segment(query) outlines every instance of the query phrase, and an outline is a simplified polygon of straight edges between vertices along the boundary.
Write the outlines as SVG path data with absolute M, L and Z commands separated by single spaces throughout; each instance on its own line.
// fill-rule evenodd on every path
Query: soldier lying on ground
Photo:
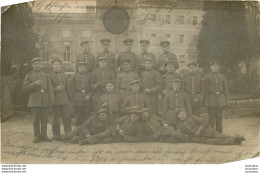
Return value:
M 191 141 L 194 142 L 209 144 L 216 145 L 237 145 L 235 144 L 241 145 L 242 141 L 246 141 L 244 137 L 239 135 L 231 136 L 219 133 L 215 129 L 208 126 L 208 119 L 206 114 L 204 117 L 198 117 L 193 115 L 189 116 L 187 116 L 186 111 L 185 109 L 181 109 L 178 111 L 178 115 L 179 121 L 176 128 L 178 133 L 179 132 L 183 133 L 189 136 Z
M 61 135 L 60 139 L 67 142 L 74 143 L 78 143 L 80 139 L 81 140 L 92 135 L 105 131 L 106 129 L 112 125 L 112 124 L 109 118 L 107 118 L 107 109 L 105 105 L 102 105 L 95 115 L 92 116 L 85 121 L 82 125 L 77 127 L 72 131 L 63 135 Z
M 141 123 L 143 135 L 143 140 L 148 142 L 153 141 L 154 141 L 173 142 L 171 143 L 180 142 L 188 142 L 189 138 L 188 135 L 183 134 L 175 131 L 175 129 L 167 124 L 166 123 L 163 119 L 159 117 L 154 115 L 150 115 L 147 108 L 143 108 L 141 112 L 142 112 L 141 117 Z
M 86 139 L 82 140 L 79 141 L 79 145 L 90 144 L 103 143 L 122 142 L 138 142 L 142 141 L 142 135 L 141 128 L 139 120 L 140 116 L 140 110 L 132 110 L 130 114 L 120 118 L 118 121 L 117 125 L 112 126 L 108 128 L 104 131 L 99 133 L 92 136 L 87 137 Z

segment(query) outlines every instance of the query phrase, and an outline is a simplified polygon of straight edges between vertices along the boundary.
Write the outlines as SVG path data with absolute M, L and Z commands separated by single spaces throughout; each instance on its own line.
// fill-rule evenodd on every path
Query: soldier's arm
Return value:
M 96 67 L 96 59 L 94 55 L 92 54 L 93 61 L 92 66 L 92 72 L 95 68 L 96 70 L 97 65 Z
M 156 56 L 153 54 L 151 54 L 153 61 L 154 59 L 153 63 L 153 67 L 157 72 L 158 70 L 158 64 Z
M 117 68 L 118 70 L 116 58 L 114 54 L 112 52 L 111 54 L 112 62 L 113 66 L 112 70 L 113 70 L 115 76 L 117 76 Z
M 136 130 L 136 134 L 134 136 L 124 135 L 123 136 L 124 139 L 129 142 L 141 142 L 142 140 L 142 129 L 140 125 L 139 125 Z
M 184 98 L 185 108 L 186 106 L 187 115 L 192 115 L 192 110 L 190 102 L 187 94 L 185 93 L 183 94 L 185 94 Z
M 205 92 L 205 99 L 204 97 L 205 102 L 205 106 L 208 106 L 208 102 L 209 90 L 209 78 L 207 74 L 206 74 L 204 78 L 204 82 L 203 80 L 204 84 Z
M 179 69 L 179 63 L 176 55 L 174 54 L 172 54 L 173 59 L 175 66 L 176 69 Z
M 115 82 L 115 73 L 112 71 L 110 71 L 110 80 L 114 82 Z
M 226 78 L 223 74 L 223 85 L 224 93 L 227 103 L 229 99 L 229 93 L 227 83 Z
M 204 81 L 205 80 L 201 79 L 199 84 L 200 86 L 199 85 L 200 89 L 200 90 L 199 94 L 200 100 L 204 100 L 202 99 L 205 98 L 205 88 Z
M 125 120 L 129 118 L 129 116 L 127 115 L 124 116 L 119 118 L 115 120 L 118 125 L 121 125 Z
M 166 119 L 168 110 L 168 97 L 166 94 L 163 100 L 163 118 Z
M 71 80 L 70 83 L 71 88 L 70 86 L 70 92 L 72 97 L 71 98 L 72 100 L 70 101 L 74 102 L 74 97 L 76 88 L 75 84 L 76 86 L 76 77 L 77 76 L 73 75 Z
M 92 90 L 96 90 L 97 89 L 97 85 L 96 74 L 96 70 L 94 70 L 91 75 L 91 88 Z
M 65 88 L 68 98 L 70 101 L 71 103 L 72 101 L 72 96 L 70 88 L 69 80 L 67 76 L 65 74 Z
M 121 77 L 120 74 L 118 74 L 116 80 L 116 84 L 115 89 L 117 93 L 120 93 L 120 87 L 119 89 L 121 81 Z
M 23 91 L 27 92 L 31 92 L 35 90 L 39 87 L 37 84 L 32 83 L 31 79 L 30 78 L 30 74 L 27 74 L 23 83 L 23 86 L 22 87 Z
M 75 62 L 74 73 L 76 74 L 78 71 L 78 60 L 80 55 L 79 54 L 76 58 Z
M 47 73 L 47 85 L 48 95 L 50 102 L 54 103 L 52 102 L 54 102 L 54 91 L 51 80 L 49 75 Z

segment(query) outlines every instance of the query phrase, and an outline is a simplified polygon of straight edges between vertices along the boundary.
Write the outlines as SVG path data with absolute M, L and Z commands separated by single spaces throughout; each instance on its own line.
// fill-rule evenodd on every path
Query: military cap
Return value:
M 164 63 L 167 65 L 175 65 L 175 62 L 173 61 L 168 61 Z
M 145 57 L 144 61 L 148 61 L 153 62 L 155 60 L 153 58 L 149 57 Z
M 185 108 L 181 108 L 177 110 L 176 113 L 177 115 L 182 112 L 186 112 L 186 109 Z
M 212 60 L 214 61 L 210 61 L 210 66 L 213 65 L 219 65 L 220 62 L 217 60 Z
M 98 61 L 102 60 L 106 60 L 108 58 L 105 56 L 100 56 L 99 58 L 98 56 Z
M 85 61 L 80 61 L 79 60 L 78 65 L 86 65 L 88 63 Z
M 107 108 L 101 108 L 97 111 L 97 115 L 98 114 L 102 113 L 107 112 Z
M 136 108 L 137 109 L 132 109 L 130 112 L 131 114 L 135 113 L 133 114 L 138 114 L 138 116 L 141 112 L 141 110 Z
M 63 61 L 61 59 L 55 58 L 52 60 L 52 65 L 54 62 L 58 62 L 61 63 Z
M 151 42 L 148 40 L 141 40 L 138 42 L 142 45 L 147 45 Z
M 140 85 L 140 81 L 138 80 L 132 80 L 130 83 L 130 85 L 132 85 L 136 84 Z
M 122 42 L 125 44 L 133 44 L 133 39 L 126 39 Z
M 121 64 L 125 63 L 126 62 L 130 63 L 131 61 L 128 57 L 126 58 L 122 58 L 121 60 Z
M 41 59 L 39 58 L 33 58 L 31 61 L 31 63 L 37 62 L 41 62 Z
M 148 112 L 150 110 L 148 108 L 144 108 L 140 110 L 141 113 Z
M 100 42 L 102 44 L 108 44 L 112 41 L 109 39 L 101 39 Z
M 174 82 L 176 82 L 182 83 L 182 80 L 177 78 L 176 78 L 172 80 L 172 84 Z
M 161 47 L 169 46 L 170 44 L 170 42 L 168 41 L 162 41 L 160 44 Z
M 82 41 L 80 44 L 81 46 L 85 44 L 88 44 L 89 46 L 89 42 L 87 41 Z
M 197 62 L 195 61 L 191 61 L 187 63 L 187 66 L 193 66 L 191 65 L 196 66 L 197 66 Z
M 100 105 L 99 109 L 104 108 L 108 108 L 108 104 L 106 103 L 102 103 L 104 104 Z
M 113 84 L 114 86 L 115 82 L 113 80 L 109 80 L 105 82 L 107 83 L 105 84 Z

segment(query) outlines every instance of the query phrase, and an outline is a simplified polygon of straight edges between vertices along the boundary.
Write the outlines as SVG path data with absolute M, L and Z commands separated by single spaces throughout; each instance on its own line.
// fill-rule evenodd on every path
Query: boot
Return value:
M 35 137 L 33 140 L 33 143 L 39 143 L 40 142 L 40 138 L 39 137 Z
M 50 142 L 53 141 L 46 136 L 42 136 L 41 138 L 41 142 L 42 141 Z
M 88 144 L 88 143 L 87 139 L 82 139 L 84 140 L 79 140 L 79 145 L 81 146 L 87 144 Z

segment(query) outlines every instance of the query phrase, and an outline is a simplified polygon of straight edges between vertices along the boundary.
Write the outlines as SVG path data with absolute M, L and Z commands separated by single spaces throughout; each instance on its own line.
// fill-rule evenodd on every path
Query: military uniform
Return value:
M 188 94 L 189 100 L 191 104 L 192 108 L 192 114 L 197 116 L 201 114 L 201 107 L 202 109 L 205 93 L 205 88 L 203 78 L 197 74 L 187 73 L 183 76 L 183 77 L 184 91 Z
M 187 116 L 185 120 L 182 120 L 178 122 L 177 127 L 177 131 L 181 131 L 182 133 L 187 134 L 192 142 L 196 142 L 209 144 L 218 145 L 228 145 L 241 144 L 242 141 L 245 140 L 244 137 L 238 135 L 234 137 L 218 133 L 214 128 L 208 127 L 208 121 L 207 114 L 203 116 Z M 196 135 L 196 131 L 197 133 L 199 130 L 199 134 Z
M 74 143 L 78 143 L 80 139 L 81 140 L 85 139 L 86 137 L 94 135 L 104 131 L 109 127 L 112 125 L 111 120 L 107 118 L 103 121 L 100 120 L 98 116 L 99 113 L 106 112 L 107 110 L 103 108 L 99 110 L 98 109 L 97 114 L 93 115 L 86 120 L 83 124 L 77 127 L 70 132 L 66 134 L 62 135 L 61 139 L 65 141 L 68 141 Z
M 126 60 L 124 59 L 129 59 L 130 61 L 131 67 L 131 71 L 136 72 L 138 71 L 140 64 L 138 57 L 136 54 L 130 51 L 131 52 L 127 51 L 123 51 L 125 52 L 122 52 L 118 55 L 117 60 L 117 67 L 120 67 L 122 61 Z M 124 39 L 124 44 L 132 44 L 133 42 L 133 40 L 131 39 L 126 39 L 125 41 Z M 122 71 L 121 68 L 120 71 Z
M 176 70 L 177 68 L 178 70 L 179 66 L 178 60 L 176 55 L 170 52 L 165 52 L 161 54 L 158 58 L 158 69 L 161 75 L 165 74 L 167 70 L 166 69 L 166 64 L 169 62 L 173 62 Z M 169 46 L 170 42 L 166 41 L 164 41 L 160 43 L 161 48 L 162 47 L 165 46 Z
M 125 114 L 129 114 L 133 109 L 138 109 L 149 108 L 150 102 L 144 94 L 140 92 L 136 93 L 133 93 L 125 97 L 125 99 L 123 101 L 122 106 L 122 110 Z
M 222 133 L 223 129 L 222 124 L 223 117 L 222 116 L 224 108 L 227 104 L 229 96 L 229 94 L 226 79 L 224 75 L 220 73 L 214 73 L 210 73 L 205 75 L 204 82 L 205 80 L 205 93 L 206 105 L 208 106 L 209 116 L 209 123 L 213 128 L 214 126 L 215 120 L 216 118 L 216 129 L 218 132 Z
M 106 57 L 107 59 L 107 68 L 112 71 L 113 71 L 116 76 L 117 72 L 117 64 L 116 60 L 115 55 L 107 50 L 105 50 L 101 52 L 97 55 L 97 59 L 99 59 L 101 57 Z M 101 42 L 101 44 L 110 44 L 110 41 L 112 40 L 108 39 L 103 39 L 99 42 Z M 96 64 L 96 68 L 100 67 L 99 66 L 97 62 Z
M 171 126 L 176 126 L 176 125 L 178 121 L 177 115 L 177 111 L 182 108 L 185 108 L 187 111 L 188 115 L 191 115 L 192 113 L 191 107 L 187 94 L 181 90 L 180 91 L 176 91 L 170 90 L 172 91 L 167 92 L 165 96 L 163 101 L 164 103 L 164 109 L 163 107 L 164 113 L 164 119 L 166 119 L 168 124 L 173 125 Z
M 68 80 L 66 75 L 61 71 L 62 72 L 53 72 L 50 74 L 51 80 L 54 90 L 54 99 L 53 110 L 54 114 L 53 117 L 53 121 L 52 130 L 54 137 L 60 135 L 60 127 L 59 118 L 61 117 L 63 121 L 64 128 L 64 132 L 66 133 L 70 131 L 71 131 L 71 122 L 70 111 L 71 113 L 70 107 L 71 93 L 70 95 Z M 62 90 L 58 90 L 58 86 L 63 86 L 63 88 Z
M 114 142 L 141 142 L 142 140 L 142 129 L 139 121 L 135 122 L 136 123 L 131 122 L 130 115 L 128 115 L 121 117 L 118 121 L 117 120 L 118 124 L 114 126 L 112 126 L 108 128 L 104 131 L 95 135 L 89 137 L 85 140 L 80 143 L 81 145 L 84 144 L 88 143 L 89 144 L 103 143 Z M 123 134 L 118 133 L 121 129 L 123 132 Z
M 115 79 L 114 72 L 106 68 L 104 69 L 97 69 L 93 71 L 92 76 L 91 82 L 92 84 L 92 90 L 97 91 L 99 93 L 104 93 L 105 87 L 105 83 L 106 85 L 107 81 L 111 81 L 115 82 Z
M 88 118 L 89 114 L 92 110 L 90 109 L 92 108 L 91 103 L 91 99 L 93 95 L 92 91 L 91 90 L 91 73 L 87 72 L 83 73 L 78 73 L 73 76 L 71 80 L 71 92 L 73 96 L 73 100 L 75 108 L 76 118 L 76 123 L 77 125 L 81 125 L 85 119 L 86 120 Z M 90 100 L 87 101 L 85 100 L 86 96 L 90 97 Z
M 174 72 L 168 72 L 163 76 L 164 90 L 167 91 L 172 90 L 172 83 L 174 79 L 178 79 L 182 80 L 182 85 L 181 83 L 182 87 L 182 90 L 184 85 L 183 82 L 183 78 L 178 73 Z
M 148 142 L 157 141 L 172 142 L 187 142 L 188 140 L 188 139 L 187 135 L 184 135 L 180 133 L 177 133 L 174 128 L 170 126 L 164 127 L 164 126 L 166 122 L 161 118 L 154 115 L 149 115 L 148 119 L 146 120 L 142 120 L 140 121 L 142 128 L 143 137 L 143 141 Z
M 140 79 L 137 73 L 135 72 L 131 72 L 132 71 L 128 72 L 124 72 L 120 73 L 117 75 L 116 84 L 116 90 L 119 94 L 126 95 L 131 93 L 131 87 L 130 82 L 133 80 L 139 80 L 140 82 Z
M 30 107 L 32 112 L 33 117 L 34 137 L 34 138 L 38 140 L 33 142 L 38 142 L 41 140 L 48 140 L 47 135 L 47 128 L 48 114 L 47 109 L 49 105 L 50 107 L 50 102 L 53 102 L 54 98 L 53 88 L 50 77 L 49 75 L 41 71 L 31 71 L 31 72 L 27 74 L 23 83 L 23 90 L 28 92 L 30 93 L 30 97 L 28 103 L 28 107 Z M 32 60 L 32 64 L 33 63 L 41 60 L 38 58 L 36 58 Z M 34 82 L 38 81 L 39 79 L 41 82 L 39 85 Z
M 151 90 L 149 92 L 145 92 L 144 93 L 146 97 L 150 104 L 148 105 L 150 106 L 149 109 L 150 113 L 153 114 L 157 115 L 158 113 L 158 98 L 159 94 L 163 87 L 163 82 L 161 77 L 159 73 L 153 69 L 149 70 L 147 70 L 143 72 L 141 76 L 141 80 L 142 84 L 141 85 L 144 92 L 146 89 L 147 89 Z

